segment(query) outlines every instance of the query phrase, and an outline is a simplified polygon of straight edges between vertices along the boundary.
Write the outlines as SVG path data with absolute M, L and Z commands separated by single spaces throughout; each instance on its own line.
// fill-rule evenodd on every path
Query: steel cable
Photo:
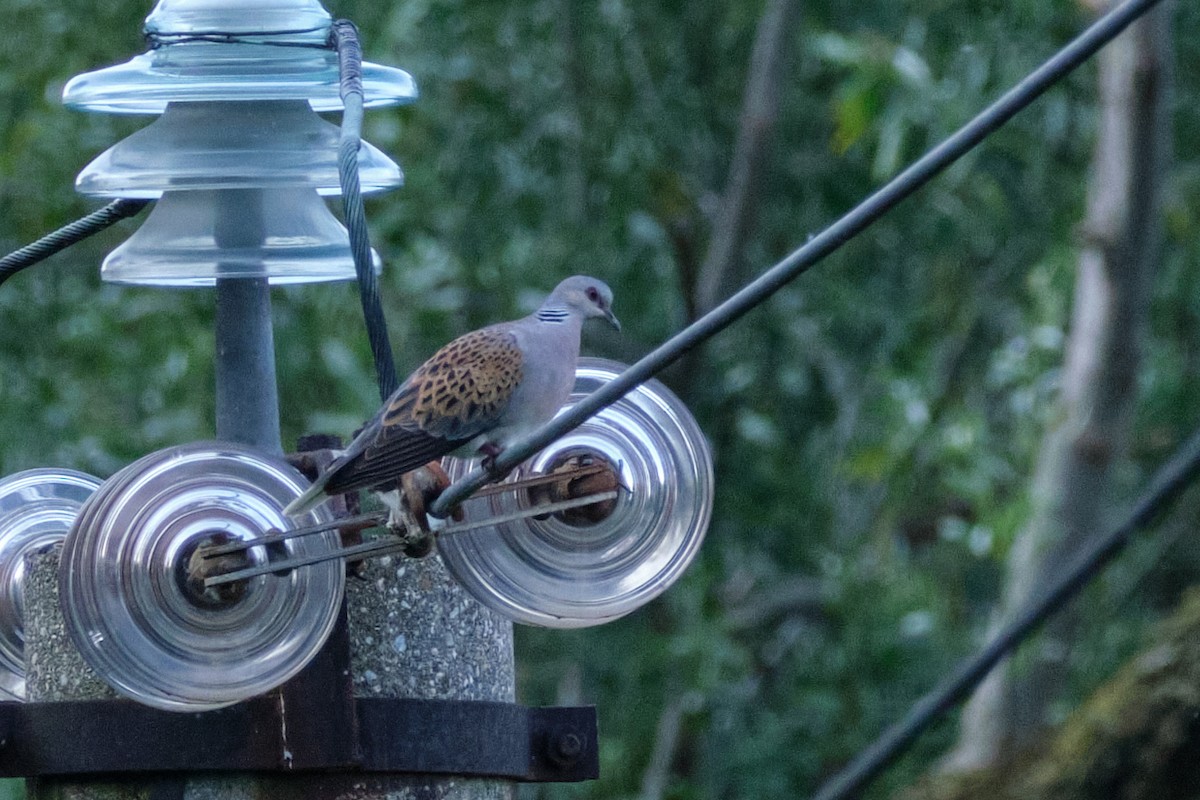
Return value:
M 82 240 L 124 219 L 138 214 L 151 201 L 138 199 L 119 199 L 7 255 L 0 259 L 0 285 L 17 273 Z
M 338 165 L 344 211 L 360 293 L 360 299 L 375 367 L 381 399 L 387 400 L 399 384 L 373 261 L 360 185 L 358 157 L 364 109 L 362 81 L 362 56 L 357 29 L 351 21 L 339 20 L 333 23 L 331 33 L 339 56 L 340 92 L 344 107 L 338 153 Z

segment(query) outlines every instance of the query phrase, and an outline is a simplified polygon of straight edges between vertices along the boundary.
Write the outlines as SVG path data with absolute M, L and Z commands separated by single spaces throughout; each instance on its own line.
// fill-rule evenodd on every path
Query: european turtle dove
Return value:
M 602 318 L 618 330 L 621 326 L 611 310 L 612 292 L 604 282 L 585 276 L 574 276 L 561 281 L 536 312 L 519 320 L 496 324 L 465 334 L 446 344 L 410 375 L 348 446 L 308 490 L 283 510 L 292 517 L 306 512 L 331 495 L 368 487 L 377 490 L 390 507 L 396 504 L 396 478 L 454 450 L 469 455 L 479 452 L 492 459 L 508 445 L 552 418 L 567 399 L 574 384 L 582 324 L 588 318 Z

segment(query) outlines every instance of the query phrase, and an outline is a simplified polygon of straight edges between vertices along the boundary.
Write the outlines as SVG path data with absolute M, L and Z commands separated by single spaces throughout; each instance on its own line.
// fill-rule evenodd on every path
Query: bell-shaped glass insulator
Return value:
M 76 179 L 76 189 L 85 195 L 154 199 L 166 191 L 310 186 L 323 195 L 341 194 L 338 170 L 338 127 L 320 118 L 304 100 L 252 103 L 215 102 L 171 103 L 160 118 L 113 146 L 89 163 Z M 363 193 L 379 192 L 400 185 L 404 179 L 398 165 L 376 148 L 363 141 L 359 151 L 359 179 Z
M 139 230 L 105 259 L 100 270 L 103 280 L 116 283 L 180 287 L 213 285 L 222 278 L 268 278 L 272 284 L 283 284 L 354 279 L 355 270 L 346 229 L 334 216 L 313 189 L 273 189 L 205 190 L 168 192 L 161 197 Z

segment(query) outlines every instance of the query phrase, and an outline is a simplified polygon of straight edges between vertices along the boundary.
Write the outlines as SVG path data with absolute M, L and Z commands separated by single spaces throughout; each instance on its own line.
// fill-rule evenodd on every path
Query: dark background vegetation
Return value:
M 1006 580 L 1005 562 L 1031 511 L 1030 483 L 1046 432 L 1055 424 L 1098 105 L 1094 64 L 1059 85 L 940 179 L 664 378 L 694 409 L 715 450 L 718 491 L 714 521 L 701 556 L 674 589 L 636 614 L 600 628 L 570 632 L 519 630 L 518 667 L 523 702 L 596 702 L 602 715 L 601 781 L 540 791 L 548 797 L 792 798 L 805 795 L 981 642 Z M 586 271 L 611 283 L 625 334 L 585 339 L 586 352 L 631 361 L 684 325 L 705 303 L 698 286 L 728 192 L 754 43 L 767 3 L 710 0 L 466 2 L 462 0 L 328 1 L 331 12 L 359 23 L 368 59 L 409 69 L 423 92 L 417 105 L 368 113 L 365 137 L 404 164 L 407 186 L 367 201 L 374 244 L 384 259 L 383 295 L 402 374 L 454 334 L 528 311 L 561 276 Z M 1060 0 L 864 2 L 801 2 L 782 36 L 778 103 L 750 190 L 750 214 L 717 288 L 723 295 L 796 247 L 1038 64 L 1094 17 L 1092 9 Z M 157 447 L 213 436 L 212 293 L 102 286 L 98 262 L 137 226 L 134 220 L 80 245 L 0 287 L 0 475 L 39 465 L 69 466 L 104 476 Z M 6 252 L 96 207 L 71 188 L 79 168 L 146 121 L 67 111 L 57 99 L 68 77 L 141 53 L 140 27 L 150 3 L 0 0 L 7 31 L 0 55 L 0 249 Z M 1174 12 L 1174 153 L 1163 194 L 1164 246 L 1154 274 L 1144 335 L 1129 444 L 1115 461 L 1105 521 L 1199 420 L 1198 140 L 1200 9 L 1182 2 Z M 376 408 L 376 389 L 354 286 L 339 284 L 280 289 L 273 293 L 284 442 L 310 430 L 349 433 Z M 1087 591 L 1066 664 L 1066 689 L 1047 709 L 1052 723 L 1118 668 L 1196 575 L 1189 529 L 1139 543 Z M 956 740 L 953 724 L 936 728 L 874 789 L 874 798 L 910 783 Z

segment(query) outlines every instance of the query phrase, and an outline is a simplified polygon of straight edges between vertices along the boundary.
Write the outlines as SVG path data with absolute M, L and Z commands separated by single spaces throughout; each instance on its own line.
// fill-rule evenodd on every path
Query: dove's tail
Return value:
M 329 498 L 324 491 L 326 483 L 332 473 L 328 471 L 323 474 L 304 492 L 283 509 L 283 514 L 292 517 L 297 517 L 310 511 Z

